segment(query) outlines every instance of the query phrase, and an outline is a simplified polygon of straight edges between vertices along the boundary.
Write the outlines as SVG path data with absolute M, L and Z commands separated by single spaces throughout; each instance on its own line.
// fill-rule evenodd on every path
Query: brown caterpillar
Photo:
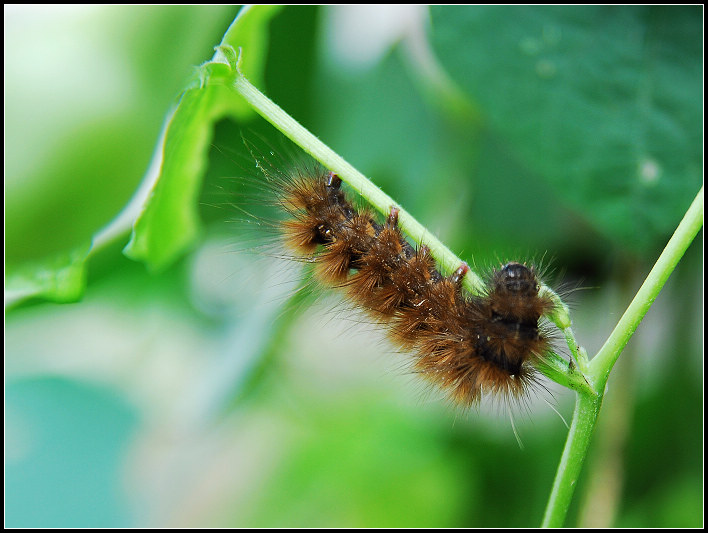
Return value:
M 413 353 L 415 370 L 447 393 L 458 405 L 471 406 L 487 395 L 506 401 L 522 398 L 539 377 L 533 366 L 550 348 L 549 336 L 539 324 L 540 317 L 554 308 L 551 298 L 539 294 L 540 285 L 534 267 L 513 261 L 487 275 L 484 292 L 476 296 L 462 291 L 461 283 L 469 268 L 464 262 L 450 277 L 440 274 L 427 246 L 414 247 L 405 239 L 398 226 L 398 209 L 392 206 L 386 220 L 379 223 L 371 210 L 356 207 L 341 189 L 341 179 L 334 173 L 318 167 L 292 175 L 276 170 L 264 169 L 257 158 L 257 164 L 264 173 L 277 197 L 277 202 L 288 217 L 276 225 L 287 247 L 300 257 L 315 264 L 315 276 L 326 285 L 343 290 L 351 301 L 388 329 L 391 339 L 399 346 Z

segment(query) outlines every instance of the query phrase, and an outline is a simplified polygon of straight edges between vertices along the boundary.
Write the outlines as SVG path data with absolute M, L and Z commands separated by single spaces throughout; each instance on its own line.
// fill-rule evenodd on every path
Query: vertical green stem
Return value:
M 562 527 L 580 475 L 582 468 L 595 428 L 603 396 L 601 394 L 594 396 L 579 391 L 576 395 L 576 403 L 571 425 L 543 519 L 542 527 Z
M 576 404 L 570 429 L 554 482 L 542 523 L 542 527 L 561 527 L 565 519 L 596 424 L 608 377 L 612 367 L 678 262 L 703 225 L 703 189 L 702 187 L 646 279 L 603 347 L 588 366 L 586 375 L 598 396 L 592 395 L 583 390 L 576 392 Z

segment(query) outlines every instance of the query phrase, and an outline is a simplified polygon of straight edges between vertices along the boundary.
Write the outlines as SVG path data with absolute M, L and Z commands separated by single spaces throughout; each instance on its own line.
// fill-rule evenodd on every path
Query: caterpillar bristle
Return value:
M 447 393 L 453 402 L 464 407 L 474 406 L 484 397 L 490 396 L 508 402 L 523 399 L 539 380 L 532 363 L 542 360 L 551 347 L 549 334 L 538 321 L 553 309 L 553 300 L 539 294 L 540 284 L 535 267 L 511 261 L 485 277 L 485 288 L 478 295 L 463 291 L 462 282 L 470 269 L 464 262 L 450 276 L 442 274 L 426 246 L 415 247 L 408 242 L 398 226 L 399 209 L 393 205 L 382 221 L 366 207 L 358 207 L 349 198 L 338 175 L 317 165 L 291 173 L 259 163 L 270 188 L 276 195 L 275 202 L 287 217 L 277 225 L 286 248 L 304 260 L 314 263 L 314 275 L 318 282 L 341 291 L 355 305 L 365 311 L 373 321 L 384 326 L 393 342 L 400 348 L 413 354 L 412 366 L 415 372 Z

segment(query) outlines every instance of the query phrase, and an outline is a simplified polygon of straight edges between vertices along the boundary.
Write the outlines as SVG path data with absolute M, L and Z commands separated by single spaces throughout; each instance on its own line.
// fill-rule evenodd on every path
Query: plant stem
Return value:
M 431 251 L 432 256 L 437 260 L 443 272 L 449 274 L 455 271 L 464 262 L 433 235 L 409 213 L 340 156 L 332 150 L 250 83 L 239 70 L 240 54 L 237 59 L 233 49 L 225 47 L 219 47 L 224 52 L 224 56 L 236 73 L 234 84 L 234 88 L 258 113 L 309 154 L 329 169 L 336 173 L 383 215 L 388 215 L 392 206 L 399 208 L 399 225 L 404 232 L 418 244 L 424 243 Z M 558 304 L 551 319 L 563 330 L 569 328 L 570 320 L 567 307 L 562 302 L 556 293 L 546 286 L 541 289 L 553 297 Z M 471 292 L 479 293 L 485 284 L 474 271 L 469 271 L 463 280 L 463 286 Z
M 398 221 L 402 230 L 418 243 L 423 242 L 430 248 L 432 254 L 447 274 L 454 272 L 463 263 L 460 259 L 404 209 L 399 206 L 396 202 L 340 156 L 323 143 L 256 88 L 243 75 L 237 75 L 233 86 L 245 100 L 262 116 L 305 151 L 329 169 L 337 173 L 339 177 L 355 190 L 382 214 L 388 215 L 392 206 L 398 207 L 399 211 Z M 463 283 L 469 291 L 478 292 L 484 285 L 477 274 L 471 271 L 464 278 Z
M 588 365 L 587 376 L 597 395 L 593 396 L 583 391 L 576 392 L 576 405 L 570 429 L 551 492 L 542 523 L 542 527 L 562 527 L 595 428 L 607 381 L 612 367 L 678 262 L 703 225 L 703 188 L 701 188 L 673 235 L 644 282 L 603 347 Z
M 563 525 L 594 431 L 608 376 L 612 366 L 679 260 L 702 225 L 703 209 L 703 190 L 702 188 L 645 282 L 606 343 L 594 359 L 589 363 L 584 351 L 575 341 L 567 308 L 553 291 L 545 286 L 541 289 L 559 302 L 551 318 L 563 332 L 570 349 L 580 366 L 580 372 L 566 366 L 565 373 L 556 368 L 544 371 L 551 379 L 576 390 L 576 404 L 571 425 L 542 523 L 543 527 L 559 527 Z M 399 223 L 402 230 L 418 244 L 425 242 L 444 273 L 451 273 L 463 262 L 408 213 L 352 166 L 313 135 L 248 81 L 239 70 L 240 54 L 237 58 L 233 48 L 223 46 L 224 56 L 235 73 L 234 88 L 258 113 L 304 150 L 347 183 L 381 213 L 387 215 L 393 205 L 399 209 Z M 481 278 L 471 270 L 463 281 L 464 288 L 477 293 L 484 286 Z M 587 370 L 591 371 L 590 380 L 584 375 Z
M 589 373 L 591 378 L 604 385 L 611 370 L 619 355 L 651 306 L 676 265 L 703 225 L 703 188 L 702 186 L 677 228 L 634 298 L 615 328 L 603 346 L 590 363 Z
M 317 138 L 249 82 L 239 70 L 240 57 L 231 47 L 221 46 L 217 48 L 235 73 L 234 88 L 256 111 L 285 135 L 328 169 L 337 173 L 339 177 L 353 188 L 372 206 L 384 215 L 388 215 L 392 206 L 396 206 L 399 210 L 398 220 L 400 228 L 413 240 L 420 245 L 424 243 L 428 247 L 443 273 L 451 274 L 464 262 L 457 256 L 404 209 L 351 165 Z M 567 360 L 550 352 L 547 356 L 549 364 L 541 364 L 536 368 L 551 380 L 573 389 L 593 393 L 582 373 L 570 368 Z M 545 285 L 540 289 L 553 299 L 556 306 L 553 314 L 549 317 L 564 333 L 572 353 L 578 353 L 578 348 L 570 328 L 571 322 L 567 307 L 556 293 Z M 484 282 L 475 272 L 469 271 L 462 281 L 464 288 L 473 293 L 479 293 L 484 287 Z
M 594 396 L 579 392 L 576 395 L 576 403 L 570 428 L 543 519 L 542 527 L 562 527 L 569 506 L 590 444 L 603 398 L 602 394 Z

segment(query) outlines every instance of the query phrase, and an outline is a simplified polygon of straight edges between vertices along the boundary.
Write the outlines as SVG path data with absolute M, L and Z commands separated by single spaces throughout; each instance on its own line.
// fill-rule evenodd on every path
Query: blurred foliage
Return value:
M 128 200 L 145 172 L 169 104 L 191 73 L 188 65 L 200 63 L 212 50 L 216 39 L 227 27 L 234 8 L 185 6 L 132 8 L 112 6 L 82 11 L 58 7 L 15 12 L 18 8 L 8 8 L 14 24 L 5 24 L 13 51 L 9 54 L 5 72 L 13 81 L 6 86 L 6 97 L 12 102 L 25 104 L 8 106 L 7 126 L 7 192 L 12 195 L 6 205 L 6 259 L 11 265 L 30 258 L 41 258 L 90 239 L 94 232 L 109 221 Z M 48 69 L 43 74 L 33 72 L 29 65 Z M 63 25 L 54 24 L 52 14 L 62 19 Z M 106 94 L 113 99 L 102 102 L 100 94 Z M 32 142 L 33 131 L 42 143 Z M 34 83 L 31 76 L 41 78 L 43 83 Z M 71 55 L 80 46 L 82 56 Z
M 5 63 L 6 97 L 8 102 L 6 120 L 6 224 L 5 237 L 6 289 L 22 294 L 32 294 L 59 301 L 76 300 L 82 292 L 86 254 L 95 234 L 113 219 L 130 198 L 146 171 L 169 104 L 192 73 L 191 66 L 203 62 L 227 27 L 237 8 L 188 6 L 150 7 L 113 6 L 80 10 L 69 7 L 24 8 L 14 5 L 5 9 L 13 24 L 6 23 L 6 49 L 11 50 Z M 50 272 L 58 266 L 80 275 L 59 277 Z
M 527 168 L 549 182 L 558 195 L 617 243 L 639 252 L 651 251 L 669 236 L 702 183 L 702 99 L 696 98 L 703 84 L 701 7 L 588 6 L 575 9 L 552 6 L 539 8 L 518 6 L 469 9 L 462 7 L 433 7 L 431 39 L 444 67 L 482 110 L 491 129 L 499 133 Z
M 124 510 L 127 498 L 115 481 L 120 478 L 125 444 L 136 430 L 136 414 L 119 396 L 104 387 L 96 387 L 57 377 L 34 377 L 10 382 L 5 389 L 7 438 L 6 443 L 5 483 L 8 488 L 5 499 L 5 523 L 10 527 L 54 528 L 61 527 L 115 527 L 128 526 L 131 520 Z
M 288 153 L 293 150 L 264 120 L 239 114 L 225 87 L 227 73 L 195 78 L 193 66 L 208 60 L 233 19 L 235 8 L 194 6 L 158 7 L 114 6 L 77 11 L 6 8 L 6 283 L 21 279 L 34 295 L 63 300 L 85 298 L 67 307 L 32 299 L 6 313 L 6 494 L 7 526 L 427 526 L 526 527 L 539 524 L 566 430 L 544 403 L 517 418 L 525 448 L 517 447 L 505 412 L 461 414 L 422 393 L 377 334 L 332 316 L 327 298 L 307 311 L 299 296 L 282 307 L 297 285 L 286 285 L 284 266 L 228 252 L 240 246 L 231 176 L 254 172 L 241 134 Z M 702 171 L 702 16 L 693 7 L 431 7 L 429 37 L 438 60 L 472 105 L 454 114 L 431 89 L 423 53 L 405 24 L 426 10 L 395 7 L 393 36 L 367 62 L 355 61 L 343 51 L 362 51 L 376 42 L 384 10 L 299 6 L 252 14 L 244 49 L 255 48 L 263 65 L 264 92 L 400 202 L 464 258 L 483 267 L 504 258 L 552 256 L 565 281 L 594 289 L 576 293 L 575 330 L 591 354 L 600 347 L 700 186 Z M 635 361 L 624 382 L 611 382 L 605 408 L 611 409 L 614 388 L 631 391 L 616 513 L 610 524 L 632 527 L 702 526 L 702 251 L 700 238 L 682 261 L 622 357 Z M 147 168 L 164 118 L 180 96 L 193 112 L 178 117 L 163 171 L 176 173 L 154 193 L 178 199 L 150 224 L 154 233 L 138 257 L 163 272 L 154 275 L 121 254 L 128 233 L 86 255 L 91 238 L 127 203 Z M 589 460 L 567 523 L 576 524 L 593 464 Z M 570 394 L 556 391 L 560 411 L 568 415 Z

